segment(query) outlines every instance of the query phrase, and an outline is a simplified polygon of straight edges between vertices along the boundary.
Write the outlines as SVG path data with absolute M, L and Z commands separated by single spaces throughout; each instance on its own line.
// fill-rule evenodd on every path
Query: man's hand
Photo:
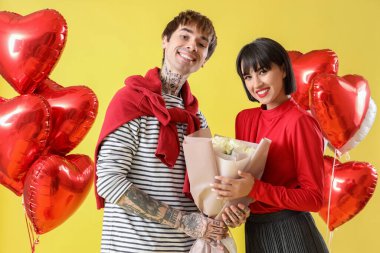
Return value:
M 210 239 L 216 241 L 223 239 L 228 236 L 228 228 L 223 221 L 216 220 L 209 218 L 205 217 L 202 213 L 183 213 L 182 217 L 181 217 L 178 229 L 191 237 L 196 238 L 201 238 L 206 240 Z
M 222 215 L 223 220 L 227 226 L 234 228 L 237 227 L 246 222 L 246 219 L 249 217 L 250 213 L 250 209 L 246 206 L 240 203 L 237 206 L 233 205 L 229 207 L 225 208 L 225 209 Z

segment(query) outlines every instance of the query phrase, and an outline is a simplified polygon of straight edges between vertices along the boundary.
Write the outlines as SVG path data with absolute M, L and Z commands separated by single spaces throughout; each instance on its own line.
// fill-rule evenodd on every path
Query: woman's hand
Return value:
M 246 206 L 243 204 L 239 203 L 237 206 L 233 205 L 229 207 L 225 208 L 224 212 L 222 214 L 223 221 L 224 221 L 226 225 L 233 228 L 237 227 L 246 222 L 246 219 L 249 217 L 250 213 L 250 209 Z
M 220 183 L 211 183 L 212 190 L 218 194 L 218 198 L 225 200 L 230 200 L 239 198 L 247 196 L 250 192 L 254 184 L 254 177 L 249 173 L 238 171 L 240 178 L 236 179 L 220 176 L 216 176 L 215 179 L 220 181 Z

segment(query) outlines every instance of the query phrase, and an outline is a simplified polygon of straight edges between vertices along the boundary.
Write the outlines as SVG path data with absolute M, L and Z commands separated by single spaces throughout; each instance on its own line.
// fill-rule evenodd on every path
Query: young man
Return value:
M 96 180 L 98 208 L 104 207 L 104 214 L 101 252 L 188 252 L 196 238 L 203 238 L 207 240 L 219 240 L 227 236 L 227 228 L 224 222 L 208 218 L 200 213 L 192 200 L 186 196 L 190 192 L 186 174 L 185 163 L 181 144 L 185 135 L 207 126 L 206 120 L 199 110 L 197 100 L 191 93 L 187 80 L 190 74 L 200 69 L 211 56 L 215 49 L 217 40 L 212 22 L 206 17 L 194 11 L 187 11 L 181 13 L 168 24 L 162 35 L 162 43 L 164 54 L 162 69 L 156 68 L 149 70 L 145 76 L 133 76 L 126 79 L 125 86 L 115 95 L 109 106 L 100 136 L 96 152 L 97 167 Z M 235 214 L 228 217 L 227 222 L 233 221 L 231 225 L 238 225 L 246 219 L 245 210 L 234 207 Z

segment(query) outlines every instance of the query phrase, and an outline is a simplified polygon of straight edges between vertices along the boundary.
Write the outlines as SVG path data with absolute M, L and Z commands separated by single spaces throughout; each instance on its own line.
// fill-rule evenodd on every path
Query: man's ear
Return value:
M 164 36 L 162 40 L 162 48 L 165 49 L 168 42 L 167 37 L 168 36 Z

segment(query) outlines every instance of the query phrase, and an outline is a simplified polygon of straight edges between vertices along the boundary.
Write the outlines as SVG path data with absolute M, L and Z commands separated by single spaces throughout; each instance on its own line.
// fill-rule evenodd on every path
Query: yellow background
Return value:
M 64 51 L 50 78 L 64 86 L 79 85 L 87 85 L 97 93 L 100 102 L 99 113 L 93 128 L 73 153 L 83 153 L 92 156 L 107 104 L 116 90 L 122 86 L 125 77 L 134 74 L 144 74 L 148 68 L 160 65 L 162 53 L 160 35 L 165 25 L 181 10 L 192 9 L 199 11 L 210 17 L 215 26 L 219 40 L 217 50 L 204 68 L 190 78 L 192 89 L 199 99 L 201 107 L 214 133 L 233 136 L 234 132 L 234 117 L 241 109 L 257 105 L 248 102 L 239 79 L 235 71 L 235 59 L 240 48 L 255 38 L 263 36 L 270 37 L 282 43 L 286 49 L 307 52 L 312 50 L 328 48 L 333 50 L 338 54 L 340 63 L 339 75 L 352 74 L 360 74 L 368 80 L 373 100 L 380 106 L 380 77 L 379 73 L 380 43 L 380 2 L 376 0 L 363 0 L 359 1 L 347 0 L 299 0 L 289 1 L 277 0 L 193 1 L 71 0 L 55 1 L 29 0 L 0 0 L 0 9 L 14 12 L 25 15 L 41 9 L 51 8 L 59 11 L 68 22 L 68 37 Z M 58 228 L 41 236 L 35 252 L 42 253 L 79 252 L 99 252 L 101 233 L 102 212 L 96 210 L 93 190 L 78 211 Z M 365 209 L 352 220 L 335 230 L 332 242 L 332 252 L 379 252 L 380 204 L 378 190 Z M 30 252 L 27 232 L 21 199 L 0 185 L 0 253 Z M 376 120 L 370 133 L 361 143 L 350 152 L 350 160 L 371 162 L 376 168 L 380 166 L 379 144 L 380 134 L 380 123 Z M 0 78 L 0 96 L 10 98 L 17 95 L 4 80 Z M 244 252 L 243 229 L 233 231 L 240 252 Z M 326 226 L 318 215 L 314 215 L 319 228 L 328 241 Z

